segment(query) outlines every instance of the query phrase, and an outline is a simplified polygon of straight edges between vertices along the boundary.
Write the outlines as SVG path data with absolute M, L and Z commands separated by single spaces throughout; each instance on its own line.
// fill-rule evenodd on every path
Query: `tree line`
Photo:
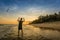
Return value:
M 39 16 L 38 19 L 35 20 L 30 23 L 40 23 L 49 22 L 60 21 L 60 12 L 57 13 L 59 14 L 56 13 L 48 15 L 48 14 L 45 16 Z

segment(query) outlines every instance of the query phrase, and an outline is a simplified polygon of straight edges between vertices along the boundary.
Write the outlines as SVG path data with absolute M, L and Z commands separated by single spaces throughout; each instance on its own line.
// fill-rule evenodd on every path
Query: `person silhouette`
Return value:
M 21 36 L 23 40 L 23 32 L 22 25 L 25 20 L 24 18 L 20 18 L 19 16 L 18 20 L 18 24 L 19 22 L 18 27 L 18 40 L 20 38 L 19 35 L 20 29 L 21 31 Z
M 18 18 L 19 25 L 18 26 L 18 30 L 22 30 L 22 25 L 24 21 L 24 18 Z

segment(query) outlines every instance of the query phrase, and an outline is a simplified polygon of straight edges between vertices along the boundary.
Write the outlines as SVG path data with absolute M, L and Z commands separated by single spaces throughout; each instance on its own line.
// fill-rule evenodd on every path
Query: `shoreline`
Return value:
M 52 22 L 48 23 L 50 22 L 46 23 L 36 24 L 30 24 L 33 26 L 38 27 L 42 29 L 54 30 L 60 31 L 60 21 L 58 22 Z

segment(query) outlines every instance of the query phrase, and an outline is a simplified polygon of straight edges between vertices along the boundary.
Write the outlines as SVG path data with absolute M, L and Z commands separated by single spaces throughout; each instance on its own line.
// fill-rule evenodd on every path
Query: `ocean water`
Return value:
M 51 30 L 45 29 L 47 30 L 43 29 L 40 28 L 36 27 L 35 27 L 31 25 L 23 25 L 23 39 L 26 40 L 60 40 L 60 31 L 55 30 Z M 18 38 L 18 25 L 13 25 L 9 24 L 11 25 L 7 24 L 3 24 L 5 25 L 0 25 L 0 38 L 1 40 L 6 39 L 7 39 L 10 40 L 8 39 L 12 40 Z M 22 33 L 20 29 L 19 37 L 22 38 L 22 34 L 20 33 Z

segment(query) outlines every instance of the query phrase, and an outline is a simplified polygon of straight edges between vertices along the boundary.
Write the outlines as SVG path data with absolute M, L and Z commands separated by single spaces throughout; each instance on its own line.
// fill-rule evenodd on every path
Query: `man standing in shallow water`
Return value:
M 19 16 L 18 21 L 19 22 L 18 29 L 18 40 L 19 38 L 19 32 L 21 29 L 21 35 L 23 39 L 23 30 L 22 25 L 25 20 L 24 18 L 20 18 Z

